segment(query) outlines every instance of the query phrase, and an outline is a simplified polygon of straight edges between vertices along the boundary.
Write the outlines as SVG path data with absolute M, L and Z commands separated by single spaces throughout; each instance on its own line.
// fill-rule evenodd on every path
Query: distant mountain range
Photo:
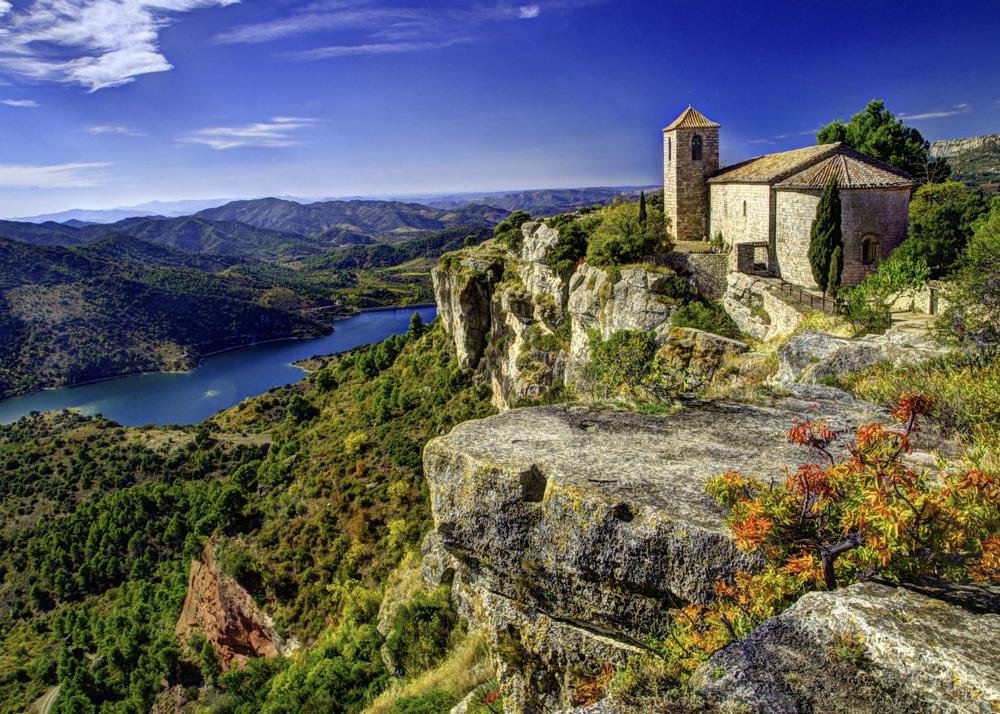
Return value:
M 649 186 L 633 186 L 527 190 L 503 192 L 435 195 L 419 198 L 422 203 L 437 208 L 454 209 L 477 205 L 486 205 L 510 211 L 523 210 L 538 216 L 552 215 L 597 204 L 607 204 L 620 195 L 636 198 L 641 191 L 648 193 L 660 190 L 661 186 L 651 185 Z
M 397 242 L 456 227 L 477 228 L 492 227 L 507 215 L 506 211 L 486 206 L 455 210 L 432 208 L 418 204 L 382 201 L 341 201 L 301 204 L 281 198 L 234 202 L 189 216 L 170 218 L 159 216 L 127 219 L 110 224 L 0 221 L 0 236 L 35 245 L 80 245 L 111 236 L 132 236 L 160 246 L 190 252 L 264 260 L 288 260 L 325 252 L 339 247 L 380 242 Z
M 195 217 L 215 221 L 236 221 L 259 228 L 293 233 L 337 245 L 365 242 L 368 238 L 383 242 L 394 242 L 414 237 L 422 233 L 439 231 L 458 226 L 481 227 L 495 225 L 505 218 L 508 211 L 488 206 L 475 206 L 446 209 L 433 208 L 420 204 L 395 201 L 330 201 L 305 204 L 274 198 L 238 201 L 199 212 Z
M 78 382 L 132 372 L 190 367 L 203 354 L 264 339 L 323 334 L 329 327 L 292 310 L 276 308 L 269 301 L 272 285 L 216 272 L 227 267 L 228 261 L 217 257 L 192 255 L 128 237 L 112 237 L 76 247 L 32 245 L 0 238 L 0 354 L 0 398 L 38 388 Z
M 1000 193 L 1000 133 L 981 136 L 931 142 L 931 154 L 936 157 L 945 157 L 953 168 L 953 177 L 970 185 L 979 187 L 991 193 Z
M 526 210 L 535 215 L 547 215 L 599 203 L 606 203 L 619 194 L 637 195 L 640 190 L 657 190 L 656 186 L 623 186 L 584 188 L 550 189 L 469 193 L 425 194 L 402 196 L 359 196 L 317 199 L 288 196 L 282 196 L 277 199 L 306 205 L 316 203 L 369 201 L 417 203 L 436 208 L 452 210 L 473 204 L 483 204 L 507 210 Z M 250 200 L 217 198 L 213 199 L 170 201 L 155 201 L 133 206 L 102 210 L 78 209 L 26 217 L 11 218 L 10 221 L 40 223 L 53 222 L 79 227 L 83 224 L 112 224 L 129 218 L 154 216 L 171 217 L 186 216 L 234 202 L 246 203 Z

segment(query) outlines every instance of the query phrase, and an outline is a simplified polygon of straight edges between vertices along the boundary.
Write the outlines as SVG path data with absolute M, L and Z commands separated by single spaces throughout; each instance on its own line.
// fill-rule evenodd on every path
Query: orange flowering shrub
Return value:
M 731 510 L 727 520 L 739 549 L 762 555 L 765 563 L 761 572 L 737 574 L 733 581 L 716 584 L 718 599 L 708 606 L 690 606 L 677 613 L 663 651 L 682 676 L 730 640 L 745 636 L 758 624 L 784 609 L 809 590 L 836 587 L 876 576 L 898 582 L 930 578 L 963 582 L 1000 582 L 1000 475 L 977 468 L 932 470 L 913 468 L 905 462 L 921 418 L 933 407 L 930 399 L 916 394 L 903 394 L 892 414 L 898 425 L 867 424 L 857 429 L 842 458 L 835 457 L 837 436 L 823 421 L 801 421 L 788 430 L 788 439 L 812 451 L 815 460 L 787 473 L 784 481 L 767 483 L 730 470 L 709 482 L 708 492 Z

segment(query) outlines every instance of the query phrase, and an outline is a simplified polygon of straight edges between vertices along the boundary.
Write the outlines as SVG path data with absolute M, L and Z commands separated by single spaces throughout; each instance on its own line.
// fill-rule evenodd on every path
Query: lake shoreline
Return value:
M 279 337 L 242 343 L 221 349 L 199 354 L 189 369 L 129 371 L 92 379 L 61 384 L 7 394 L 0 397 L 0 405 L 13 400 L 25 398 L 42 393 L 93 385 L 124 378 L 152 375 L 190 374 L 199 368 L 207 358 L 256 346 L 286 342 L 290 343 L 317 339 L 328 337 L 336 331 L 334 323 L 352 318 L 362 314 L 412 309 L 423 309 L 436 307 L 436 303 L 422 303 L 414 305 L 390 306 L 366 308 L 358 308 L 351 312 L 331 318 L 330 330 L 320 335 Z M 296 366 L 304 374 L 308 375 L 308 371 Z

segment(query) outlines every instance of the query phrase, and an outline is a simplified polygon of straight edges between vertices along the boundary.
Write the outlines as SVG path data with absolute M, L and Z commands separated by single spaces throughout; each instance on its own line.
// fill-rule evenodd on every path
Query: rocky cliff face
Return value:
M 282 653 L 283 643 L 274 630 L 270 618 L 256 605 L 247 591 L 232 578 L 221 571 L 214 558 L 214 544 L 210 542 L 203 551 L 199 560 L 193 561 L 190 569 L 188 591 L 175 631 L 179 642 L 186 643 L 194 632 L 201 632 L 210 641 L 218 654 L 221 667 L 225 671 L 234 666 L 240 666 L 250 657 L 271 657 Z
M 480 370 L 492 385 L 494 405 L 506 410 L 526 398 L 535 398 L 556 387 L 574 389 L 582 386 L 590 356 L 591 334 L 606 339 L 619 329 L 652 331 L 662 345 L 670 338 L 670 319 L 677 306 L 667 294 L 668 280 L 679 274 L 670 267 L 621 269 L 613 275 L 603 269 L 581 264 L 570 276 L 558 276 L 545 262 L 559 238 L 558 232 L 543 223 L 527 223 L 523 228 L 523 247 L 516 253 L 492 242 L 445 256 L 432 273 L 436 298 L 445 329 L 453 337 L 462 366 Z
M 487 627 L 509 712 L 541 712 L 571 705 L 575 677 L 596 663 L 620 665 L 665 631 L 671 608 L 713 598 L 715 582 L 756 564 L 736 549 L 722 522 L 723 512 L 703 490 L 708 479 L 730 468 L 768 478 L 797 463 L 803 454 L 783 439 L 792 418 L 815 410 L 827 415 L 833 428 L 847 428 L 876 416 L 877 410 L 829 388 L 798 386 L 793 395 L 768 406 L 725 404 L 699 405 L 670 416 L 657 417 L 574 406 L 517 409 L 480 421 L 468 422 L 427 445 L 424 458 L 436 529 L 426 558 L 432 581 L 446 575 L 458 583 L 455 592 L 473 621 Z
M 545 262 L 559 235 L 544 224 L 525 224 L 523 248 L 517 253 L 492 243 L 445 257 L 433 274 L 439 311 L 463 364 L 490 383 L 499 415 L 463 424 L 425 446 L 424 461 L 435 526 L 423 543 L 422 576 L 429 586 L 449 585 L 461 615 L 486 632 L 507 712 L 629 712 L 611 700 L 577 709 L 579 687 L 643 654 L 665 633 L 673 609 L 715 597 L 715 583 L 759 564 L 734 546 L 719 506 L 705 493 L 706 481 L 730 468 L 768 480 L 801 463 L 806 454 L 786 441 L 786 431 L 796 418 L 821 418 L 838 433 L 887 416 L 880 409 L 820 383 L 828 377 L 883 361 L 908 364 L 938 354 L 935 347 L 907 333 L 853 341 L 809 332 L 791 338 L 778 353 L 779 368 L 766 404 L 683 401 L 675 414 L 652 416 L 581 405 L 517 407 L 518 402 L 558 390 L 585 392 L 593 338 L 606 339 L 619 330 L 644 330 L 656 336 L 658 364 L 683 372 L 689 385 L 709 383 L 729 356 L 747 351 L 746 344 L 695 330 L 671 328 L 677 272 L 669 268 L 628 268 L 612 272 L 581 264 L 568 276 L 557 275 Z M 975 646 L 968 633 L 999 634 L 997 617 L 907 591 L 867 584 L 835 592 L 810 595 L 747 638 L 722 650 L 696 674 L 685 711 L 746 712 L 873 712 L 1000 711 L 996 655 Z M 802 315 L 756 277 L 731 274 L 723 303 L 743 330 L 763 340 L 795 332 Z M 697 277 L 680 266 L 679 273 L 698 286 Z M 752 366 L 757 352 L 739 360 Z

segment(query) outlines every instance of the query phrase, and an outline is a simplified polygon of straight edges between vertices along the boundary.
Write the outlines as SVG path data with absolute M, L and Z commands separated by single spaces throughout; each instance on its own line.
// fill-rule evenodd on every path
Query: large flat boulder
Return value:
M 424 459 L 439 544 L 456 559 L 457 576 L 489 603 L 485 626 L 493 628 L 497 642 L 513 636 L 526 654 L 518 657 L 525 672 L 501 681 L 507 694 L 534 692 L 542 709 L 558 704 L 566 693 L 557 675 L 560 667 L 571 665 L 587 640 L 614 661 L 611 652 L 626 654 L 665 632 L 672 608 L 713 598 L 715 583 L 741 569 L 754 569 L 758 561 L 737 549 L 723 523 L 725 512 L 704 490 L 709 479 L 730 468 L 765 478 L 780 477 L 784 466 L 793 467 L 809 456 L 785 439 L 794 418 L 823 415 L 834 429 L 845 430 L 879 416 L 878 410 L 835 389 L 797 385 L 796 394 L 765 405 L 694 403 L 678 414 L 653 416 L 568 405 L 511 410 L 490 418 L 464 423 L 426 446 Z M 550 684 L 555 690 L 526 686 L 528 679 Z M 439 555 L 430 570 L 446 572 Z
M 726 710 L 775 714 L 810 712 L 869 714 L 1000 712 L 1000 614 L 983 612 L 981 607 L 929 597 L 911 590 L 864 582 L 838 591 L 808 593 L 787 611 L 765 623 L 745 639 L 718 652 L 698 670 L 692 682 L 699 694 Z

